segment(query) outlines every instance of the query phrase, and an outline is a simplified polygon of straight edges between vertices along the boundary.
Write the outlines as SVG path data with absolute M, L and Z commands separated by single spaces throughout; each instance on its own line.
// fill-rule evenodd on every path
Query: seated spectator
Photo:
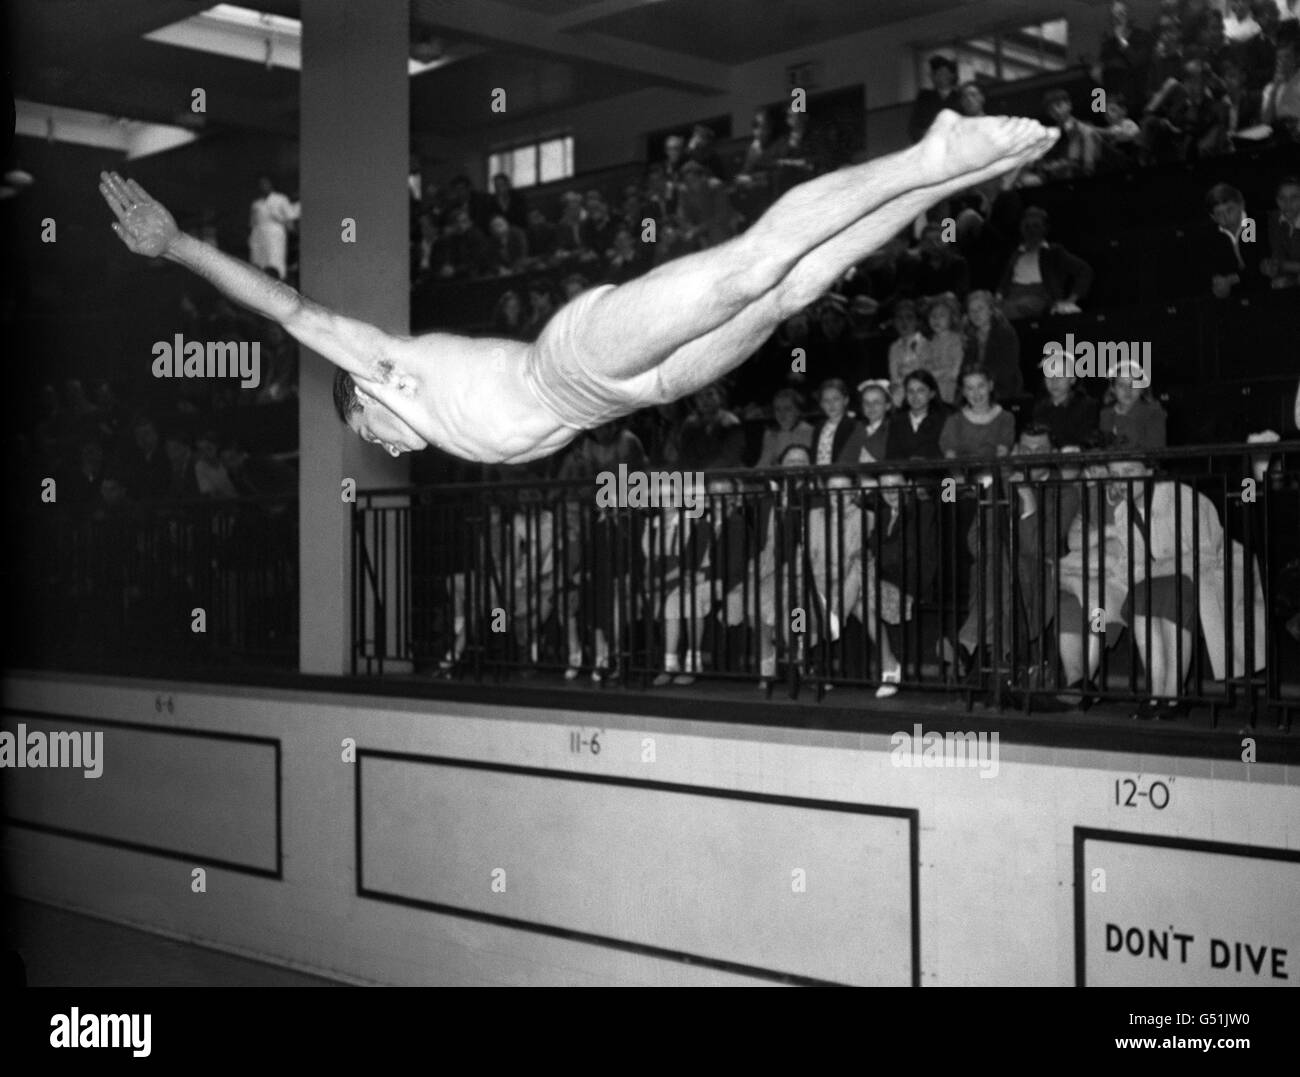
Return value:
M 1097 402 L 1090 396 L 1076 387 L 1076 379 L 1073 374 L 1073 356 L 1066 354 L 1059 358 L 1051 357 L 1045 358 L 1040 365 L 1044 372 L 1045 393 L 1035 401 L 1032 416 L 1033 423 L 1043 428 L 1051 437 L 1052 445 L 1058 448 L 1070 447 L 1081 448 L 1092 443 L 1099 423 Z M 1060 371 L 1052 369 L 1062 358 L 1064 362 Z
M 764 431 L 761 450 L 755 468 L 767 468 L 777 466 L 787 447 L 797 444 L 811 450 L 813 429 L 812 425 L 802 418 L 803 401 L 796 389 L 784 388 L 776 393 L 771 404 L 774 424 Z
M 1236 136 L 1249 137 L 1260 120 L 1260 93 L 1250 87 L 1243 69 L 1236 59 L 1230 57 L 1224 60 L 1220 68 L 1223 100 L 1226 108 L 1227 133 L 1231 137 Z
M 493 192 L 490 198 L 490 213 L 503 216 L 512 227 L 523 230 L 527 228 L 529 215 L 526 198 L 523 194 L 513 189 L 510 177 L 504 173 L 498 173 L 492 177 Z
M 607 278 L 609 282 L 617 284 L 630 280 L 640 275 L 650 268 L 650 258 L 643 244 L 639 241 L 636 234 L 626 226 L 620 226 L 614 234 L 613 244 L 607 260 Z
M 211 498 L 235 498 L 239 495 L 231 478 L 219 456 L 219 443 L 215 434 L 211 431 L 205 431 L 196 441 L 196 458 L 194 462 L 194 475 L 200 496 Z
M 946 459 L 980 458 L 1007 455 L 1014 441 L 1015 418 L 995 401 L 993 394 L 993 379 L 984 368 L 969 367 L 962 376 L 962 392 L 965 402 L 964 406 L 948 416 L 940 436 L 940 447 Z
M 1046 211 L 1032 206 L 1022 214 L 1020 226 L 1022 243 L 1007 262 L 998 289 L 1002 311 L 1008 319 L 1033 318 L 1049 314 L 1079 313 L 1079 304 L 1086 295 L 1093 279 L 1093 271 L 1086 262 L 1059 245 L 1047 243 L 1048 219 Z
M 808 342 L 808 372 L 813 379 L 820 382 L 832 377 L 857 380 L 861 377 L 865 357 L 861 342 L 851 335 L 847 306 L 842 296 L 832 292 L 817 303 L 815 329 Z
M 860 439 L 861 448 L 858 459 L 859 463 L 873 463 L 886 459 L 892 401 L 888 382 L 883 380 L 867 380 L 858 385 L 863 418 Z
M 523 230 L 510 224 L 503 215 L 497 214 L 490 219 L 489 226 L 490 245 L 483 264 L 484 272 L 502 275 L 513 275 L 524 271 L 528 260 L 528 250 L 526 236 Z
M 1181 78 L 1169 77 L 1148 104 L 1142 124 L 1142 151 L 1144 160 L 1149 163 L 1196 160 L 1225 153 L 1231 148 L 1227 138 L 1228 108 L 1205 61 L 1193 59 L 1184 64 Z
M 508 289 L 499 298 L 495 306 L 493 316 L 493 329 L 496 334 L 511 339 L 524 339 L 525 321 L 522 301 L 518 292 L 513 289 Z
M 1183 52 L 1182 27 L 1177 15 L 1166 12 L 1161 15 L 1157 23 L 1156 40 L 1147 69 L 1147 82 L 1143 93 L 1134 97 L 1135 102 L 1148 102 L 1172 79 L 1176 80 L 1182 75 L 1186 58 Z
M 776 131 L 771 112 L 765 106 L 755 110 L 752 125 L 752 137 L 739 172 L 734 176 L 735 198 L 738 208 L 748 222 L 756 220 L 765 210 L 772 200 L 773 173 L 777 166 L 777 151 L 781 143 Z
M 558 236 L 556 227 L 548 221 L 541 209 L 533 208 L 528 211 L 525 237 L 531 259 L 534 263 L 549 259 L 556 253 Z
M 702 249 L 716 245 L 731 236 L 734 216 L 726 190 L 720 181 L 710 178 L 706 168 L 697 161 L 686 162 L 681 171 L 683 186 L 679 194 L 677 209 L 677 225 L 686 243 L 693 249 Z
M 1216 184 L 1206 195 L 1205 203 L 1212 222 L 1202 227 L 1196 239 L 1193 253 L 1213 295 L 1220 299 L 1257 292 L 1263 285 L 1261 244 L 1244 235 L 1248 225 L 1243 196 L 1239 190 L 1226 184 Z
M 133 498 L 142 502 L 165 498 L 169 492 L 171 471 L 156 425 L 148 415 L 140 415 L 132 425 L 133 442 L 126 452 L 120 466 L 121 475 Z
M 434 246 L 433 260 L 437 267 L 437 275 L 444 279 L 480 275 L 491 258 L 491 251 L 489 239 L 473 224 L 468 210 L 460 208 L 451 215 L 450 223 Z
M 943 108 L 957 110 L 957 90 L 958 72 L 956 64 L 950 57 L 940 54 L 930 56 L 928 63 L 932 88 L 921 90 L 914 101 L 908 124 L 909 139 L 914 143 L 918 142 Z
M 944 455 L 940 445 L 940 439 L 949 411 L 938 397 L 938 387 L 932 373 L 918 368 L 904 377 L 905 408 L 895 411 L 889 422 L 884 458 L 890 460 L 942 459 Z
M 910 294 L 918 296 L 934 296 L 943 293 L 952 293 L 958 298 L 964 298 L 970 287 L 970 273 L 967 261 L 958 251 L 955 244 L 944 242 L 942 225 L 936 221 L 924 226 L 916 251 L 908 257 L 912 264 L 906 270 Z
M 686 154 L 688 160 L 702 165 L 706 170 L 707 175 L 711 178 L 726 182 L 730 180 L 730 173 L 716 147 L 716 132 L 706 124 L 698 123 L 693 126 L 691 136 L 687 143 Z
M 1268 225 L 1269 257 L 1261 263 L 1261 272 L 1271 280 L 1271 287 L 1275 289 L 1300 287 L 1300 177 L 1288 176 L 1279 183 L 1276 194 L 1277 209 L 1270 214 Z
M 550 282 L 544 278 L 538 277 L 530 281 L 528 287 L 528 298 L 529 306 L 523 326 L 524 340 L 535 340 L 558 308 L 558 299 Z
M 1043 109 L 1051 125 L 1061 128 L 1062 136 L 1038 163 L 1038 170 L 1045 178 L 1064 179 L 1090 175 L 1096 170 L 1100 147 L 1097 129 L 1090 124 L 1083 123 L 1073 115 L 1073 104 L 1067 90 L 1058 87 L 1048 92 L 1043 99 Z
M 996 307 L 994 298 L 991 293 L 981 290 L 971 293 L 967 300 L 967 314 L 964 347 L 964 367 L 979 367 L 987 371 L 993 380 L 994 390 L 997 399 L 1011 401 L 1024 393 L 1023 378 L 1019 361 L 1020 346 L 1019 337 L 1004 315 Z
M 785 116 L 786 131 L 772 152 L 777 162 L 773 180 L 773 197 L 777 198 L 792 187 L 820 173 L 825 166 L 824 151 L 811 130 L 807 113 L 801 110 L 795 110 L 792 105 L 786 107 Z
M 1099 166 L 1107 168 L 1127 170 L 1137 164 L 1140 135 L 1140 127 L 1130 116 L 1127 96 L 1118 90 L 1107 94 L 1106 126 L 1097 129 L 1100 151 Z
M 1134 379 L 1125 371 L 1111 378 L 1105 404 L 1100 413 L 1099 429 L 1106 445 L 1119 444 L 1128 445 L 1142 451 L 1166 448 L 1166 415 L 1163 407 L 1153 398 L 1148 384 L 1139 388 L 1134 383 Z
M 888 354 L 888 366 L 892 393 L 895 406 L 901 406 L 903 399 L 903 387 L 906 376 L 913 371 L 922 368 L 922 350 L 925 340 L 920 328 L 916 305 L 911 299 L 901 299 L 894 305 L 893 324 L 897 336 L 890 346 Z
M 955 402 L 958 378 L 963 364 L 964 342 L 959 329 L 961 322 L 961 307 L 956 295 L 948 292 L 931 297 L 925 308 L 925 317 L 929 331 L 920 348 L 920 366 L 934 375 L 943 402 L 950 405 Z
M 817 399 L 823 416 L 815 425 L 813 431 L 813 461 L 817 466 L 857 464 L 859 458 L 863 436 L 861 423 L 848 409 L 850 398 L 847 384 L 842 379 L 832 378 L 822 383 L 817 392 Z
M 175 429 L 167 433 L 164 440 L 164 448 L 170 468 L 169 495 L 175 500 L 188 500 L 199 497 L 199 491 L 195 470 L 195 455 L 189 438 Z
M 577 192 L 569 191 L 562 196 L 562 214 L 556 225 L 556 251 L 553 261 L 560 263 L 570 261 L 596 261 L 597 255 L 587 246 L 587 233 L 583 226 L 585 222 L 585 214 L 581 197 Z
M 684 420 L 678 441 L 679 449 L 678 466 L 684 470 L 707 471 L 742 468 L 745 445 L 744 429 L 739 418 L 726 408 L 726 392 L 722 383 L 715 383 L 697 392 L 692 399 L 693 411 Z
M 581 227 L 582 241 L 585 248 L 603 259 L 612 247 L 615 234 L 620 224 L 611 216 L 607 203 L 597 192 L 590 192 L 586 199 L 586 217 Z
M 1252 15 L 1250 0 L 1228 0 L 1228 11 L 1224 18 L 1224 35 L 1229 42 L 1235 44 L 1245 43 L 1260 34 L 1261 28 Z
M 963 115 L 969 117 L 978 117 L 986 115 L 985 110 L 985 97 L 978 83 L 974 81 L 969 81 L 960 85 L 958 89 L 958 110 Z
M 591 287 L 591 281 L 582 273 L 572 273 L 565 276 L 561 282 L 561 305 L 571 301 Z
M 462 174 L 455 177 L 449 185 L 449 202 L 442 221 L 444 228 L 453 225 L 456 215 L 463 210 L 468 214 L 472 225 L 481 234 L 486 231 L 488 221 L 493 211 L 490 196 L 474 188 L 470 178 L 466 175 Z
M 1300 44 L 1294 39 L 1279 43 L 1276 52 L 1276 61 L 1273 79 L 1263 89 L 1261 105 L 1261 121 L 1273 128 L 1276 138 L 1292 141 L 1300 140 L 1300 65 L 1297 61 Z

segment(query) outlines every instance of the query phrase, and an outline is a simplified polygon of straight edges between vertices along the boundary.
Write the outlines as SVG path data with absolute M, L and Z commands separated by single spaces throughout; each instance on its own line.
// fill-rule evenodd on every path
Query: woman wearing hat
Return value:
M 929 298 L 923 315 L 930 331 L 920 347 L 920 364 L 934 376 L 943 402 L 952 405 L 955 401 L 958 378 L 963 363 L 964 345 L 959 329 L 961 322 L 961 305 L 955 294 L 948 292 Z
M 870 463 L 885 460 L 887 456 L 887 444 L 890 425 L 889 418 L 892 407 L 892 400 L 889 390 L 889 383 L 883 379 L 862 381 L 858 386 L 863 419 L 859 463 Z

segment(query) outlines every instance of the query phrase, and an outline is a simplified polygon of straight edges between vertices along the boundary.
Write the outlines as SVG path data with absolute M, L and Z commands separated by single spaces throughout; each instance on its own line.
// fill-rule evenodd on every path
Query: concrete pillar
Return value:
M 408 1 L 390 0 L 362 4 L 352 0 L 313 0 L 300 6 L 303 30 L 300 90 L 301 291 L 326 307 L 394 332 L 410 331 L 407 175 L 409 152 Z M 338 420 L 332 402 L 334 367 L 304 347 L 301 357 L 299 384 L 300 493 L 300 671 L 339 675 L 350 670 L 350 506 L 341 501 L 341 480 L 350 476 L 361 490 L 404 485 L 409 479 L 408 459 L 393 460 L 376 447 L 365 444 Z M 342 242 L 344 218 L 355 221 L 355 243 Z

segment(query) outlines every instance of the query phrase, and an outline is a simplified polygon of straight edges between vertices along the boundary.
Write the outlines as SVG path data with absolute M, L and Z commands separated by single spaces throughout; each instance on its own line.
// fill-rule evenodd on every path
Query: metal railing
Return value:
M 55 504 L 26 511 L 18 520 L 19 551 L 14 564 L 9 664 L 131 673 L 151 667 L 246 666 L 296 668 L 298 657 L 298 519 L 296 495 L 225 500 L 142 503 L 93 511 Z
M 1142 702 L 1241 710 L 1253 724 L 1267 714 L 1288 728 L 1300 687 L 1300 442 L 1176 450 L 1147 454 L 1150 474 L 1122 464 L 1132 456 L 1114 452 L 709 474 L 702 491 L 679 483 L 646 507 L 626 481 L 617 505 L 591 481 L 444 486 L 361 493 L 353 510 L 353 669 L 358 673 L 423 672 L 480 680 L 547 670 L 637 688 L 702 678 L 756 682 L 817 698 L 836 685 L 950 693 L 1025 710 L 1077 708 L 1095 700 Z

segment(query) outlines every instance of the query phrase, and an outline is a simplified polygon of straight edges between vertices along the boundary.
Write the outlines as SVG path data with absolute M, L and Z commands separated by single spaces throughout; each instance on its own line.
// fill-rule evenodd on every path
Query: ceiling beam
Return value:
M 552 27 L 561 30 L 570 31 L 587 24 L 632 10 L 664 2 L 664 0 L 596 0 L 575 11 L 557 16 L 550 20 Z
M 618 67 L 657 84 L 707 93 L 726 92 L 730 85 L 730 69 L 724 65 L 603 34 L 567 32 L 557 27 L 555 20 L 494 0 L 412 0 L 412 12 L 421 25 L 483 44 L 493 45 L 515 52 L 547 55 L 567 60 Z

